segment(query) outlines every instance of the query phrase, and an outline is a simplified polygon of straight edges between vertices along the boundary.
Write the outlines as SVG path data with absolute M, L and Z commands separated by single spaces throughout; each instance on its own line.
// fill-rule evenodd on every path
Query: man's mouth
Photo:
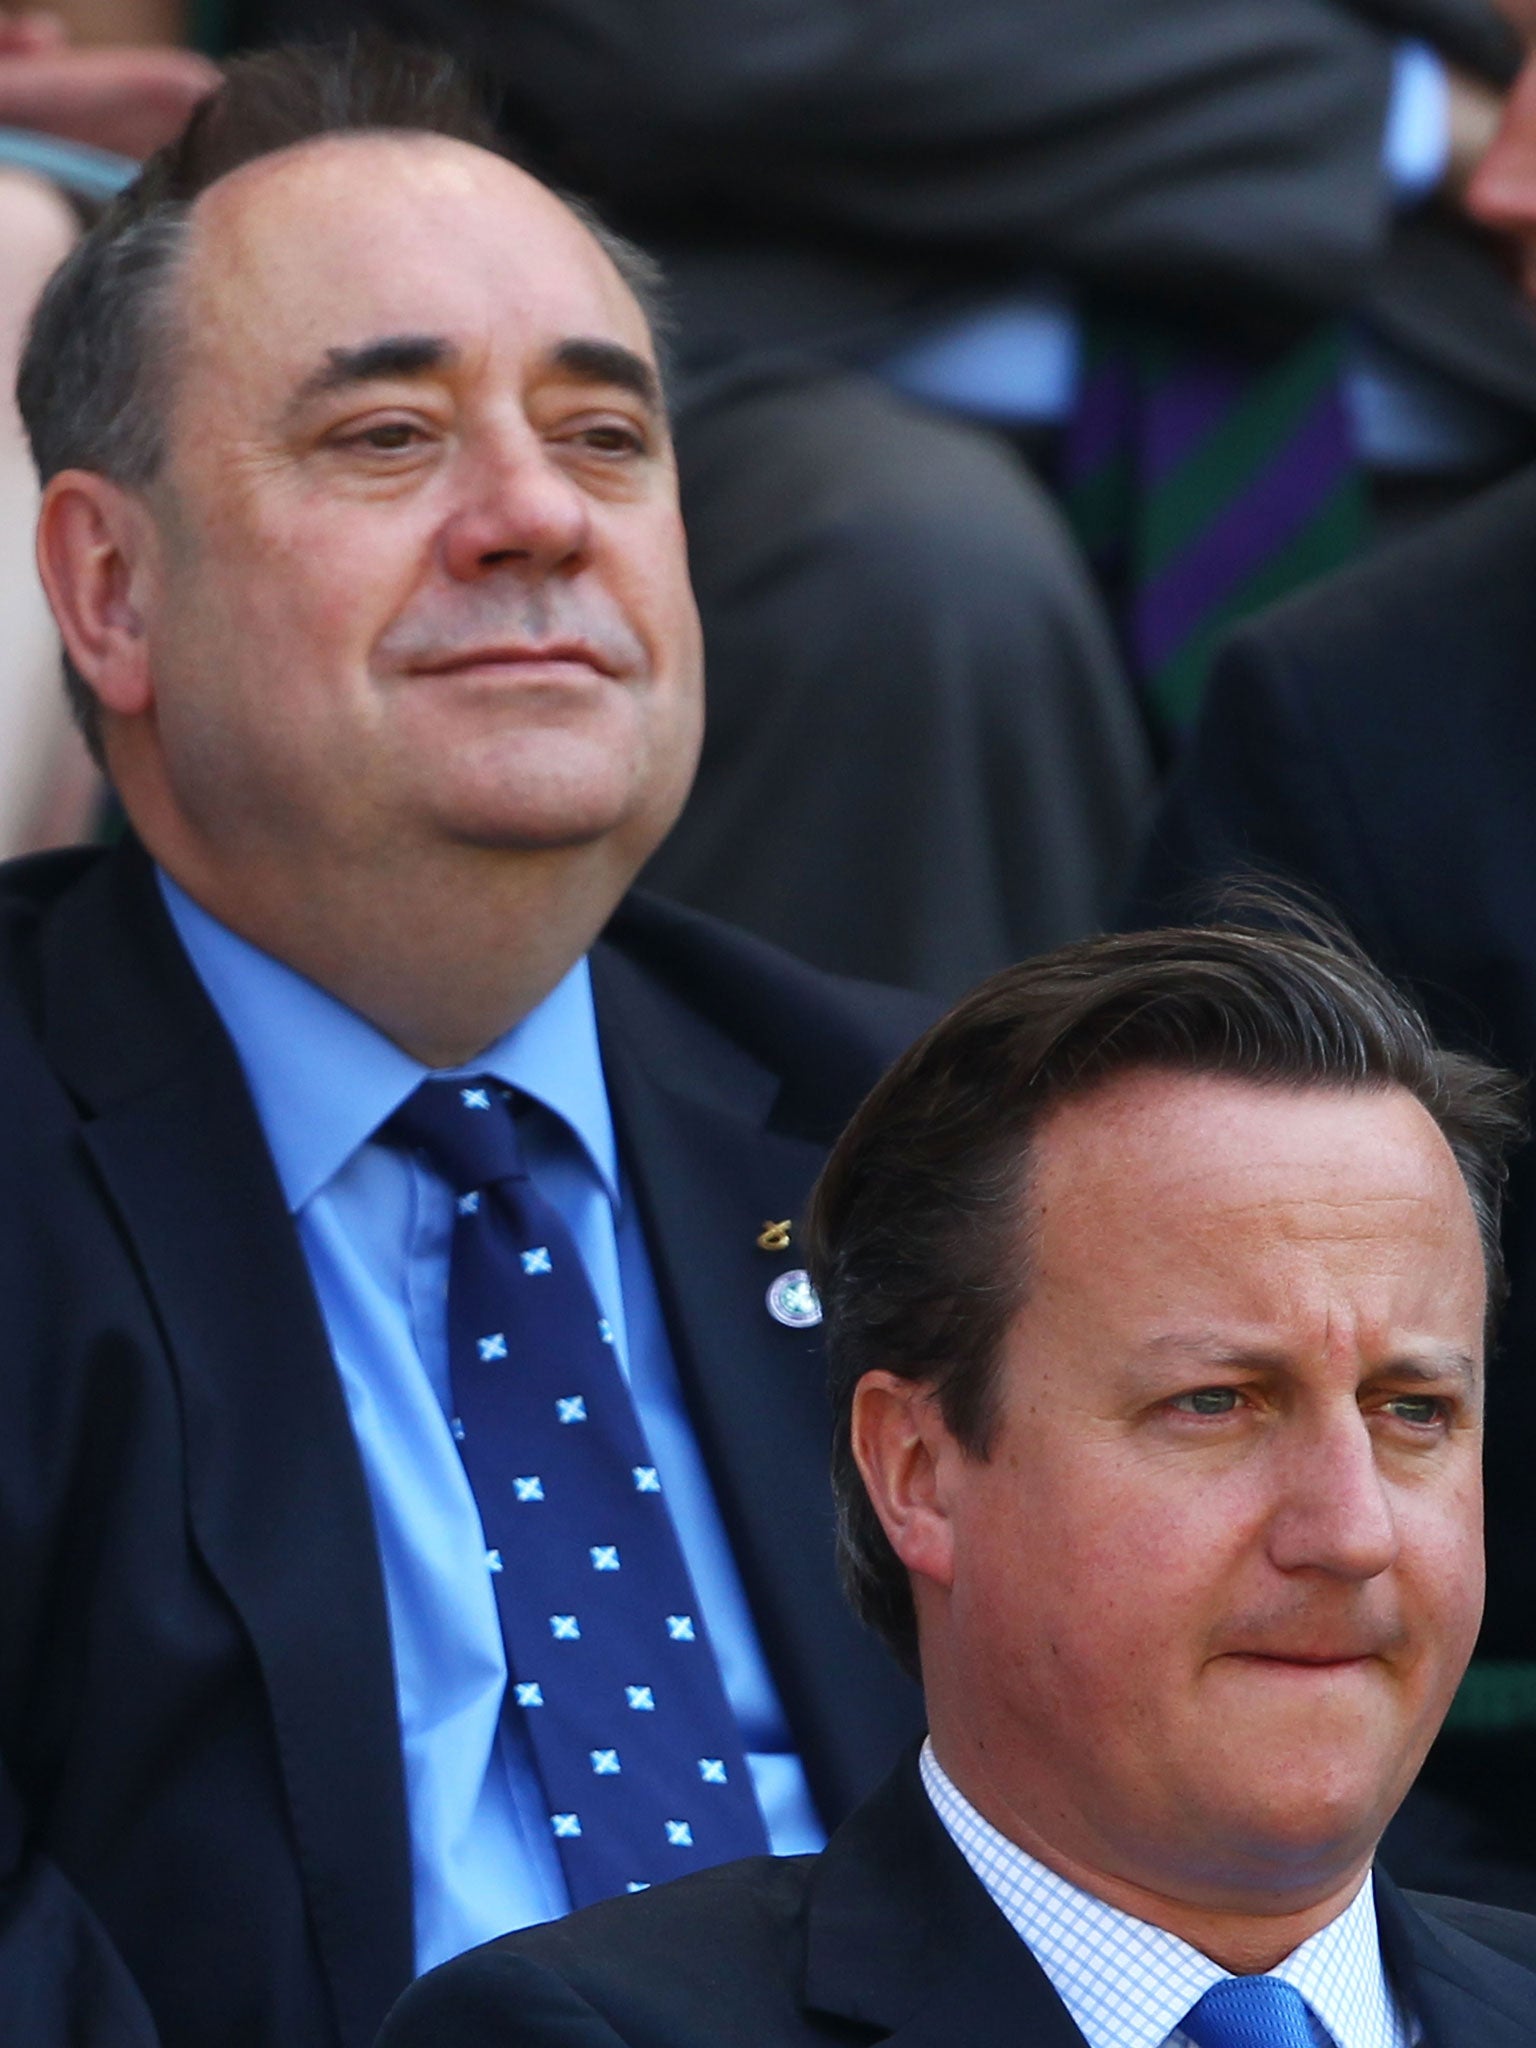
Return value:
M 1363 1644 L 1293 1647 L 1260 1647 L 1230 1650 L 1222 1653 L 1224 1660 L 1279 1669 L 1328 1671 L 1348 1669 L 1382 1660 L 1388 1645 L 1379 1640 Z
M 493 643 L 449 651 L 411 662 L 411 672 L 420 676 L 453 675 L 477 670 L 498 669 L 517 673 L 558 670 L 573 670 L 612 678 L 619 672 L 610 657 L 591 645 L 582 641 L 561 640 L 545 642 Z
M 1242 1652 L 1234 1653 L 1251 1661 L 1290 1664 L 1307 1667 L 1323 1667 L 1367 1661 L 1373 1653 L 1365 1652 Z

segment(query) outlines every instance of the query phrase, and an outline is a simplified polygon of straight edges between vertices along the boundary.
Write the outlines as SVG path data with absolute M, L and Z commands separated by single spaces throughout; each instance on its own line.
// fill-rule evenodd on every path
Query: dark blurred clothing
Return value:
M 908 326 L 1037 271 L 1235 318 L 1359 307 L 1429 361 L 1528 410 L 1536 409 L 1536 342 L 1500 270 L 1480 242 L 1427 211 L 1393 221 L 1382 157 L 1394 37 L 1423 34 L 1456 62 L 1506 82 L 1519 53 L 1492 0 L 1012 0 L 525 0 L 513 7 L 486 0 L 251 0 L 234 26 L 262 40 L 375 21 L 478 61 L 502 91 L 508 131 L 663 255 L 681 294 L 685 358 L 696 361 L 791 345 L 874 359 Z
M 952 997 L 1004 962 L 1075 938 L 1101 924 L 1122 889 L 1153 799 L 1148 744 L 1090 579 L 1054 501 L 1003 439 L 913 407 L 867 376 L 810 366 L 757 379 L 748 373 L 685 412 L 677 435 L 692 566 L 709 648 L 709 712 L 700 775 L 687 813 L 645 870 L 648 886 L 751 928 L 818 965 Z

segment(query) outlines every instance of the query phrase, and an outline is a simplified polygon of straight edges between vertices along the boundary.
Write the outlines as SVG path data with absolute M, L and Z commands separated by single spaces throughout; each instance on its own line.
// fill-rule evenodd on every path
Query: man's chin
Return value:
M 509 800 L 498 793 L 444 807 L 435 818 L 436 835 L 445 842 L 491 854 L 556 857 L 601 848 L 609 850 L 615 870 L 631 878 L 660 841 L 673 818 L 670 809 L 660 820 L 634 807 L 632 800 L 541 801 Z
M 1148 1898 L 1164 1897 L 1204 1911 L 1270 1915 L 1304 1912 L 1336 1894 L 1369 1866 L 1390 1812 L 1367 1800 L 1342 1809 L 1328 1802 L 1299 1801 L 1283 1808 L 1254 1806 L 1211 1814 L 1208 1827 L 1191 1826 L 1180 1841 L 1167 1835 L 1119 1873 L 1146 1890 Z
M 443 840 L 487 851 L 553 855 L 611 843 L 616 859 L 638 869 L 671 826 L 686 796 L 689 779 L 679 773 L 656 774 L 654 765 L 608 749 L 570 748 L 566 759 L 531 760 L 527 749 L 488 748 L 453 765 L 458 771 L 440 772 L 422 795 L 430 832 Z
M 1407 1787 L 1398 1783 L 1384 1787 L 1378 1775 L 1367 1771 L 1355 1777 L 1339 1770 L 1310 1778 L 1298 1769 L 1285 1787 L 1275 1786 L 1267 1799 L 1263 1787 L 1251 1789 L 1244 1805 L 1235 1804 L 1227 1818 L 1225 1869 L 1210 1872 L 1215 1885 L 1256 1892 L 1272 1889 L 1278 1898 L 1328 1893 L 1351 1873 L 1368 1865 L 1383 1832 Z
M 613 834 L 613 824 L 600 820 L 528 818 L 519 816 L 507 817 L 488 814 L 477 817 L 459 817 L 452 822 L 444 836 L 463 846 L 491 852 L 546 854 L 575 851 L 602 843 Z

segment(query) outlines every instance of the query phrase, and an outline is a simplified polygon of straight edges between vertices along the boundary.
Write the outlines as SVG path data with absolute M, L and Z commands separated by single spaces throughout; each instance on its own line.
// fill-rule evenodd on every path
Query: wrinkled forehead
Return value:
M 1484 1252 L 1472 1201 L 1449 1143 L 1422 1105 L 1405 1089 L 1294 1086 L 1148 1070 L 1122 1075 L 1060 1105 L 1041 1126 L 1029 1191 L 1031 1244 L 1037 1283 L 1098 1305 L 1119 1320 L 1162 1325 L 1197 1301 L 1232 1317 L 1297 1311 L 1307 1303 L 1330 1315 L 1348 1305 L 1424 1330 L 1457 1330 L 1463 1350 L 1477 1353 L 1485 1306 Z
M 236 365 L 296 376 L 317 351 L 360 344 L 379 333 L 441 333 L 468 348 L 495 340 L 533 352 L 576 334 L 611 339 L 654 361 L 646 317 L 610 259 L 588 229 L 559 199 L 517 166 L 471 145 L 428 135 L 360 134 L 322 138 L 248 164 L 215 183 L 194 205 L 178 290 L 182 335 L 189 362 L 224 371 Z

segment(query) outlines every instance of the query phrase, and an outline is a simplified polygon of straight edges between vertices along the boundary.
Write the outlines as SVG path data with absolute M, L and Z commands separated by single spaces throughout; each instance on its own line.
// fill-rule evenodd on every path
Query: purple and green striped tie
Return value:
M 1086 322 L 1083 385 L 1063 446 L 1061 484 L 1069 516 L 1109 598 L 1153 725 L 1170 741 L 1188 727 L 1198 708 L 1212 654 L 1222 634 L 1241 617 L 1350 559 L 1366 537 L 1364 480 L 1354 458 L 1343 394 L 1343 333 L 1332 321 L 1284 345 L 1262 346 L 1212 340 L 1148 320 L 1099 318 Z

